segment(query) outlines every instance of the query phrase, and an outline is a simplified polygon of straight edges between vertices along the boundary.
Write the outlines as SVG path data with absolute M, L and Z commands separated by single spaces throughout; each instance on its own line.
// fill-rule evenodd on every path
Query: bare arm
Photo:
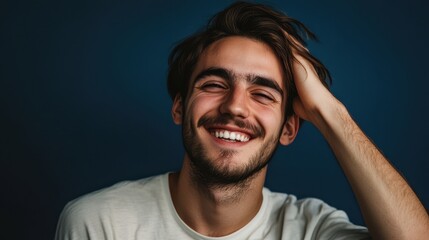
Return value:
M 429 217 L 425 209 L 413 191 L 407 183 L 375 146 L 365 135 L 350 116 L 346 108 L 322 85 L 310 64 L 303 57 L 295 56 L 299 62 L 295 62 L 295 80 L 299 97 L 294 102 L 294 110 L 300 117 L 313 123 L 321 132 L 328 142 L 349 181 L 359 203 L 363 216 L 371 235 L 375 239 L 427 239 L 429 235 Z

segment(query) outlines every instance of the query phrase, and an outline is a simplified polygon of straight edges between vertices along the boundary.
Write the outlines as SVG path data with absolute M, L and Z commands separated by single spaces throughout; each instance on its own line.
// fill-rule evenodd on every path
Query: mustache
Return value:
M 230 115 L 222 114 L 224 115 L 214 116 L 204 116 L 199 119 L 197 123 L 197 127 L 199 127 L 209 125 L 220 125 L 233 124 L 237 126 L 242 129 L 249 131 L 252 133 L 252 137 L 261 137 L 265 136 L 265 132 L 260 126 L 253 124 L 248 121 L 243 120 L 235 118 Z

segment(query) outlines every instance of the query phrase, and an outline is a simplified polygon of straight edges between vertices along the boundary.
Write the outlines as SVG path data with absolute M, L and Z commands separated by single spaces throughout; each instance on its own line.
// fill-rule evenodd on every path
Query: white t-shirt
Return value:
M 228 240 L 235 239 L 239 240 L 248 239 L 339 239 L 370 239 L 367 229 L 350 223 L 346 214 L 342 211 L 337 210 L 318 199 L 307 199 L 297 200 L 295 196 L 281 193 L 274 193 L 264 187 L 263 192 L 263 200 L 260 210 L 252 220 L 244 227 L 229 235 L 221 237 L 206 237 L 196 232 L 185 224 L 180 218 L 174 208 L 168 185 L 168 174 L 162 175 L 134 181 L 121 182 L 111 187 L 94 192 L 81 197 L 67 204 L 59 218 L 55 240 L 82 240 L 89 239 L 96 240 L 107 239 L 111 240 L 172 239 L 207 239 Z

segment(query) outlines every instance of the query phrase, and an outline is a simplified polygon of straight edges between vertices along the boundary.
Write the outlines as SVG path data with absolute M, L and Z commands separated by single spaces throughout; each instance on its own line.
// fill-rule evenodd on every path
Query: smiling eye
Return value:
M 275 98 L 271 95 L 267 93 L 261 92 L 257 92 L 253 93 L 254 98 L 259 102 L 263 104 L 267 104 L 275 102 L 277 102 Z
M 205 84 L 201 87 L 204 88 L 225 88 L 223 85 L 215 83 L 207 83 L 209 84 Z
M 223 84 L 215 82 L 207 82 L 203 84 L 198 88 L 204 91 L 211 92 L 216 92 L 225 90 L 228 88 Z

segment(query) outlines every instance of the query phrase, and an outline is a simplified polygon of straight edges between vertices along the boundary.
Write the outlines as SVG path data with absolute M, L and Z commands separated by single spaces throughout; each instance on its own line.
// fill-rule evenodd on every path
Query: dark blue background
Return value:
M 165 84 L 168 54 L 173 44 L 202 26 L 210 16 L 227 6 L 232 1 L 134 1 L 1 1 L 0 6 L 1 27 L 0 62 L 0 97 L 1 217 L 1 239 L 52 239 L 58 216 L 66 202 L 81 195 L 126 179 L 136 179 L 179 169 L 183 155 L 180 127 L 174 125 L 170 116 L 171 102 L 167 94 Z M 429 102 L 427 96 L 429 85 L 427 61 L 429 36 L 427 26 L 429 22 L 428 7 L 421 1 L 309 1 L 267 1 L 272 5 L 280 8 L 291 16 L 302 21 L 320 37 L 320 43 L 310 43 L 310 50 L 327 65 L 333 76 L 333 92 L 346 106 L 363 129 L 407 179 L 425 205 L 429 207 L 428 140 Z M 348 184 L 326 143 L 313 126 L 305 124 L 294 144 L 287 148 L 279 148 L 270 166 L 266 185 L 273 190 L 292 193 L 300 197 L 317 197 L 336 207 L 347 211 L 353 222 L 363 224 L 360 213 Z

